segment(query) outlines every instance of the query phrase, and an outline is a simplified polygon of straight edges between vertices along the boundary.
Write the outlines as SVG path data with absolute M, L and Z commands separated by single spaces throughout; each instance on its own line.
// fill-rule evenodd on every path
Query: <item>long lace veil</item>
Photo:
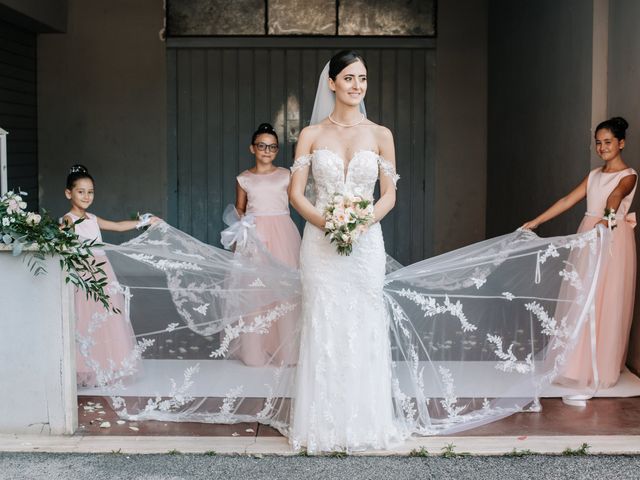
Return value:
M 222 250 L 199 241 L 165 223 L 157 223 L 129 242 L 104 247 L 111 272 L 107 289 L 122 312 L 116 313 L 91 304 L 92 313 L 78 319 L 78 355 L 93 374 L 84 377 L 78 393 L 108 396 L 113 409 L 124 419 L 226 423 L 255 421 L 288 434 L 300 333 L 299 310 L 301 299 L 300 273 L 276 261 L 262 244 L 249 220 L 234 230 L 235 251 Z M 393 366 L 393 402 L 395 419 L 409 433 L 427 435 L 452 433 L 478 426 L 516 412 L 539 409 L 538 399 L 552 382 L 571 369 L 576 344 L 591 345 L 593 372 L 597 377 L 594 342 L 594 295 L 609 235 L 602 229 L 563 237 L 541 238 L 528 231 L 517 231 L 401 268 L 395 263 L 386 278 L 384 292 Z M 321 76 L 312 122 L 329 114 L 328 64 Z M 125 348 L 131 332 L 135 335 L 135 347 Z
M 138 345 L 124 356 L 117 356 L 123 338 L 111 330 L 119 315 L 98 309 L 78 340 L 79 350 L 96 375 L 94 383 L 80 388 L 80 394 L 107 395 L 117 413 L 126 419 L 228 423 L 254 420 L 288 433 L 299 332 L 297 321 L 281 323 L 299 309 L 301 288 L 299 273 L 279 264 L 265 250 L 250 228 L 243 251 L 229 252 L 202 243 L 162 222 L 126 244 L 104 248 L 115 273 L 108 288 L 114 299 L 122 298 L 122 315 L 131 323 Z M 528 231 L 518 231 L 395 270 L 387 276 L 384 294 L 388 309 L 393 366 L 394 402 L 397 418 L 409 432 L 428 435 L 451 433 L 481 425 L 514 412 L 539 408 L 537 399 L 570 362 L 572 349 L 583 337 L 591 335 L 594 318 L 594 292 L 606 244 L 606 232 L 593 232 L 553 238 L 540 238 Z

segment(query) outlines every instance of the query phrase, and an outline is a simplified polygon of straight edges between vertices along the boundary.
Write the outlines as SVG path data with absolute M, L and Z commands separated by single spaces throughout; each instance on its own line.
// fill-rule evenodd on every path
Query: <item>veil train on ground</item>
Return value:
M 395 413 L 408 432 L 421 435 L 449 434 L 469 429 L 520 411 L 539 410 L 538 398 L 560 373 L 582 331 L 593 328 L 594 291 L 607 247 L 608 231 L 601 229 L 564 237 L 541 238 L 529 231 L 518 231 L 400 268 L 389 260 L 384 292 L 393 367 L 392 402 Z M 280 264 L 262 246 L 250 226 L 246 228 L 244 247 L 232 253 L 203 243 L 164 223 L 158 223 L 128 243 L 104 247 L 118 280 L 108 286 L 113 295 L 120 295 L 136 336 L 136 347 L 126 359 L 105 364 L 94 362 L 97 386 L 80 389 L 80 394 L 106 395 L 117 414 L 126 419 L 223 423 L 255 421 L 272 426 L 287 436 L 289 430 L 300 325 L 294 325 L 265 365 L 251 366 L 234 357 L 233 340 L 244 334 L 266 334 L 276 321 L 299 308 L 301 289 L 299 272 Z M 83 354 L 90 361 L 92 345 L 105 341 L 99 332 L 111 316 L 106 312 L 92 317 L 89 338 L 83 339 Z

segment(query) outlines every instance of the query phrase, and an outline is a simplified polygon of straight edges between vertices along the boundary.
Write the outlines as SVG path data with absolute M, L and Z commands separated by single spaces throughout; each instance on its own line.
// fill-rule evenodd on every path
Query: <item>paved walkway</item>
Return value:
M 415 479 L 546 479 L 613 479 L 620 480 L 638 478 L 640 458 L 636 456 L 544 456 L 532 455 L 520 457 L 457 457 L 453 458 L 433 457 L 420 458 L 404 457 L 348 457 L 344 458 L 267 456 L 260 458 L 244 456 L 214 456 L 199 454 L 148 455 L 100 454 L 0 453 L 0 479 L 70 479 L 74 480 L 133 479 L 149 480 L 190 479 L 260 480 L 265 479 L 309 480 L 318 479 L 392 479 L 396 480 Z

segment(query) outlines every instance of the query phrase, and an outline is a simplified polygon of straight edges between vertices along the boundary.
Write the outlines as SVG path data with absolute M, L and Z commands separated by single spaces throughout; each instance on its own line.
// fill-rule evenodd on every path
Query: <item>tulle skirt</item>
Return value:
M 293 347 L 296 342 L 286 341 L 290 336 L 295 335 L 298 330 L 298 318 L 301 310 L 297 307 L 294 311 L 275 321 L 266 333 L 245 333 L 231 343 L 230 358 L 237 358 L 247 365 L 254 366 L 260 366 L 270 363 L 291 365 L 297 362 L 297 351 Z M 256 216 L 255 221 L 256 233 L 270 254 L 277 260 L 289 267 L 297 269 L 299 265 L 299 259 L 301 239 L 299 232 L 291 217 L 287 215 Z
M 118 288 L 115 274 L 107 258 L 102 256 L 96 256 L 96 263 L 105 262 L 102 267 L 108 279 L 107 293 L 109 294 L 111 306 L 118 309 L 121 313 L 106 310 L 102 304 L 91 299 L 87 299 L 83 291 L 76 290 L 75 295 L 76 337 L 76 360 L 77 382 L 79 386 L 92 387 L 104 382 L 109 383 L 119 376 L 115 373 L 125 365 L 128 375 L 131 368 L 128 364 L 132 358 L 132 353 L 136 343 L 133 329 L 126 313 L 124 294 Z
M 636 270 L 636 251 L 633 227 L 624 221 L 619 221 L 618 226 L 612 232 L 612 238 L 609 251 L 603 257 L 602 269 L 598 282 L 595 295 L 595 337 L 596 361 L 599 379 L 596 385 L 592 365 L 592 338 L 590 326 L 586 324 L 574 351 L 569 356 L 565 370 L 557 382 L 574 388 L 608 388 L 615 385 L 625 364 L 634 305 Z M 586 216 L 578 228 L 578 234 L 594 228 L 601 218 Z

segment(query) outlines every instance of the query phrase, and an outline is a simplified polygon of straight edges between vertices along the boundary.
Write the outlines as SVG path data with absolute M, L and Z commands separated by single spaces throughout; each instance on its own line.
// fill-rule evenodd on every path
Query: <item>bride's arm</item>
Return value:
M 393 172 L 383 172 L 381 166 L 380 183 L 380 197 L 375 204 L 374 209 L 375 221 L 379 221 L 391 211 L 395 205 L 396 197 L 396 190 L 395 183 L 397 179 L 395 173 L 395 152 L 393 136 L 390 130 L 385 127 L 379 127 L 379 131 L 377 135 L 378 139 L 379 155 L 393 167 Z
M 324 229 L 325 221 L 323 216 L 305 196 L 304 193 L 311 165 L 307 165 L 293 171 L 288 191 L 290 203 L 301 216 L 310 223 L 321 229 Z M 310 154 L 313 140 L 307 127 L 301 131 L 298 140 L 295 157 L 297 159 L 305 155 Z

